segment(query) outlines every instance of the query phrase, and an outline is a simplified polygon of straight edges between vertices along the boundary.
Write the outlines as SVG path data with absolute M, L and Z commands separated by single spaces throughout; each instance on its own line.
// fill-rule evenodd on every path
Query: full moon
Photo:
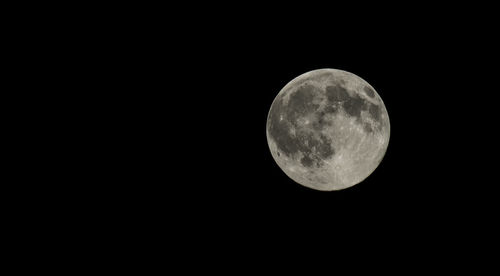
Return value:
M 384 157 L 390 137 L 390 125 L 387 110 L 381 98 L 372 86 L 356 75 L 345 71 L 334 69 L 319 69 L 302 74 L 285 85 L 273 101 L 267 119 L 266 131 L 268 144 L 273 158 L 286 175 L 299 184 L 314 189 L 324 191 L 340 190 L 356 185 L 368 177 L 378 166 Z

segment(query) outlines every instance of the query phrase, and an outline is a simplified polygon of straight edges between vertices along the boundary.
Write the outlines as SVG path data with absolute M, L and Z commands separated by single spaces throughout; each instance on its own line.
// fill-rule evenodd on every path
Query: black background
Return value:
M 134 54 L 141 76 L 136 86 L 127 89 L 137 111 L 139 131 L 132 135 L 139 138 L 140 169 L 127 170 L 124 175 L 135 174 L 127 182 L 123 208 L 135 212 L 135 217 L 153 229 L 174 230 L 174 236 L 198 248 L 222 247 L 231 252 L 239 252 L 245 248 L 264 250 L 275 243 L 280 249 L 301 245 L 313 245 L 325 250 L 336 247 L 354 251 L 361 245 L 365 254 L 374 254 L 382 247 L 400 253 L 422 248 L 431 256 L 478 244 L 479 234 L 490 231 L 494 202 L 490 191 L 492 183 L 483 172 L 492 164 L 480 157 L 491 138 L 485 134 L 486 123 L 481 118 L 492 116 L 485 93 L 479 88 L 490 73 L 483 65 L 491 57 L 486 53 L 492 46 L 489 35 L 460 17 L 446 18 L 438 11 L 426 15 L 400 14 L 385 20 L 369 17 L 361 21 L 335 21 L 335 17 L 308 16 L 297 21 L 284 16 L 275 19 L 250 15 L 229 15 L 221 19 L 179 22 L 160 31 L 141 32 L 140 55 Z M 334 68 L 349 71 L 363 78 L 375 88 L 385 103 L 391 121 L 391 136 L 387 152 L 380 166 L 363 182 L 349 189 L 333 192 L 321 192 L 305 188 L 289 179 L 274 162 L 267 145 L 265 128 L 268 111 L 274 98 L 285 84 L 300 74 L 319 68 Z
M 63 182 L 80 184 L 53 188 L 51 192 L 67 202 L 65 206 L 56 205 L 55 209 L 71 210 L 67 216 L 84 235 L 81 240 L 92 244 L 96 242 L 114 252 L 140 251 L 154 260 L 171 252 L 174 260 L 221 260 L 253 267 L 252 260 L 263 258 L 272 264 L 277 256 L 323 258 L 327 261 L 362 257 L 390 259 L 413 267 L 419 251 L 425 251 L 426 262 L 443 264 L 442 254 L 450 257 L 452 263 L 484 244 L 490 244 L 487 234 L 494 233 L 495 183 L 488 175 L 496 164 L 487 159 L 494 149 L 492 97 L 497 88 L 490 84 L 495 75 L 495 46 L 491 30 L 492 18 L 468 7 L 397 7 L 397 13 L 379 6 L 381 11 L 338 7 L 310 7 L 291 5 L 291 9 L 263 7 L 200 7 L 184 9 L 138 9 L 127 13 L 115 6 L 68 28 L 62 44 L 53 46 L 64 58 L 59 65 L 70 88 L 76 84 L 78 92 L 64 108 L 77 110 L 80 117 L 67 123 L 80 126 L 76 131 L 78 153 L 69 150 L 65 155 L 78 157 L 80 166 L 68 162 L 60 176 Z M 321 192 L 306 188 L 289 179 L 273 160 L 266 141 L 266 122 L 269 109 L 275 96 L 290 80 L 308 71 L 322 68 L 333 68 L 352 72 L 372 85 L 384 101 L 391 122 L 391 136 L 386 154 L 379 167 L 362 183 L 341 191 Z M 469 19 L 472 12 L 481 19 Z M 77 64 L 79 71 L 68 70 Z M 77 204 L 76 210 L 64 207 Z

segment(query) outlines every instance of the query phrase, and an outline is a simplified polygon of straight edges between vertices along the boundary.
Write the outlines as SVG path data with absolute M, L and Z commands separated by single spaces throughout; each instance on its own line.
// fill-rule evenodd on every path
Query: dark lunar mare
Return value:
M 325 113 L 336 113 L 337 109 L 336 106 L 330 105 L 328 107 L 327 105 L 324 109 Z
M 269 116 L 269 134 L 275 141 L 279 150 L 289 156 L 299 150 L 299 145 L 298 140 L 291 136 L 290 132 L 291 124 L 286 117 L 286 110 L 283 106 L 283 99 L 279 98 L 272 106 Z M 283 120 L 280 120 L 280 116 L 284 116 Z
M 352 97 L 348 92 L 347 89 L 340 84 L 326 86 L 325 93 L 329 104 L 327 106 L 324 110 L 328 113 L 337 111 L 336 106 L 340 104 L 346 113 L 348 115 L 356 118 L 357 122 L 361 122 L 361 111 L 368 111 L 373 118 L 378 123 L 375 128 L 379 130 L 382 123 L 381 118 L 382 111 L 380 106 L 373 104 L 362 98 L 356 93 L 351 93 Z M 369 87 L 365 85 L 364 90 L 368 96 L 373 97 L 375 96 L 375 92 Z M 374 128 L 365 122 L 363 126 L 366 132 L 372 132 Z
M 315 97 L 321 96 L 321 91 L 315 86 L 304 84 L 291 94 L 289 98 L 288 105 L 284 105 L 283 95 L 278 96 L 271 108 L 269 116 L 269 134 L 276 143 L 278 150 L 285 154 L 286 156 L 291 157 L 299 152 L 304 154 L 300 161 L 303 166 L 307 167 L 311 167 L 315 165 L 319 168 L 322 164 L 323 160 L 332 156 L 336 153 L 331 146 L 332 142 L 330 138 L 321 134 L 318 135 L 319 131 L 327 125 L 324 119 L 325 112 L 321 112 L 317 113 L 316 121 L 311 124 L 315 130 L 302 127 L 296 122 L 299 118 L 318 112 L 319 104 L 314 102 Z M 295 128 L 295 136 L 290 132 L 290 128 Z M 281 115 L 284 120 L 279 120 Z
M 374 91 L 370 87 L 366 86 L 364 88 L 365 93 L 370 97 L 373 98 L 375 95 Z
M 314 103 L 314 98 L 319 95 L 320 91 L 317 91 L 317 88 L 313 86 L 308 84 L 304 84 L 298 88 L 295 92 L 290 95 L 287 110 L 287 116 L 290 122 L 294 125 L 296 125 L 297 119 L 318 109 L 319 105 Z
M 339 84 L 334 85 L 326 86 L 325 93 L 330 106 L 334 106 L 338 104 L 341 104 L 345 112 L 350 116 L 355 117 L 359 120 L 360 119 L 361 111 L 367 109 L 367 101 L 366 101 L 358 96 L 357 93 L 352 93 L 352 96 L 350 96 L 346 88 Z
M 359 120 L 361 113 L 362 110 L 366 110 L 366 101 L 358 96 L 357 94 L 353 94 L 353 96 L 349 97 L 349 99 L 343 103 L 343 107 L 346 113 L 350 116 L 355 117 Z
M 327 86 L 325 90 L 325 93 L 329 102 L 343 102 L 349 100 L 349 95 L 347 91 L 343 86 L 339 85 L 335 85 L 333 86 Z
M 331 124 L 326 118 L 326 114 L 335 112 L 335 110 L 333 109 L 329 110 L 329 112 L 324 109 L 316 112 L 314 117 L 314 121 L 312 122 L 312 126 L 314 130 L 320 131 L 324 129 L 327 126 Z
M 366 122 L 363 124 L 363 125 L 365 132 L 370 133 L 373 131 L 373 130 L 370 124 Z
M 370 114 L 374 119 L 376 121 L 380 123 L 381 123 L 381 114 L 382 112 L 380 106 L 375 105 L 371 103 L 368 110 Z

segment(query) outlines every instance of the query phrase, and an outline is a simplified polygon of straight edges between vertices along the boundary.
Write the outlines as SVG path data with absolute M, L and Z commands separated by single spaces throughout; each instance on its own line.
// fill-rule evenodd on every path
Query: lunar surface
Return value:
M 390 137 L 390 126 L 388 114 L 383 101 L 373 87 L 356 75 L 345 71 L 333 69 L 319 69 L 302 74 L 288 83 L 278 94 L 273 102 L 267 118 L 267 140 L 273 158 L 286 175 L 299 184 L 317 190 L 328 191 L 344 189 L 362 182 L 376 169 L 384 157 Z

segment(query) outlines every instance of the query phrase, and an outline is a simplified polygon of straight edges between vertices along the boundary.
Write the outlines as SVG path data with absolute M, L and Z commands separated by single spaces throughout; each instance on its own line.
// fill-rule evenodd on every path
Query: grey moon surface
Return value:
M 372 86 L 356 75 L 349 72 L 335 69 L 318 69 L 300 75 L 284 86 L 275 98 L 268 113 L 266 128 L 268 144 L 272 155 L 277 164 L 289 178 L 306 187 L 323 191 L 341 190 L 355 185 L 366 179 L 378 166 L 386 153 L 390 136 L 390 126 L 388 113 L 382 99 Z

